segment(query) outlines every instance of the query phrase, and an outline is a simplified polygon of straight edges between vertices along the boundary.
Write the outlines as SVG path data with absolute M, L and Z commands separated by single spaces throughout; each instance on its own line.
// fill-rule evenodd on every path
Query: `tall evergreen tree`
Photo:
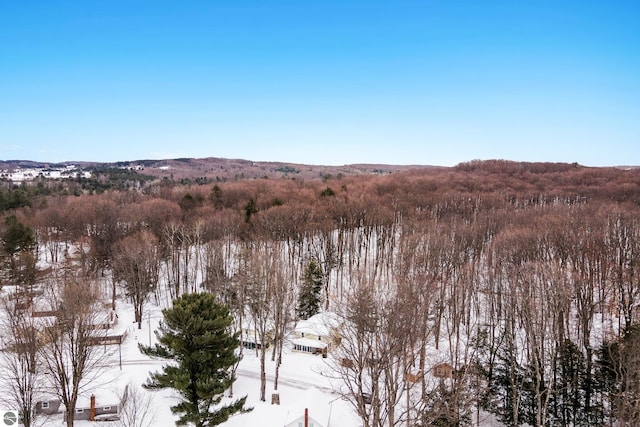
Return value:
M 237 361 L 235 350 L 239 343 L 237 336 L 231 333 L 232 318 L 226 305 L 218 303 L 213 295 L 205 293 L 183 295 L 175 300 L 173 307 L 163 310 L 164 319 L 156 333 L 159 343 L 152 347 L 140 346 L 142 352 L 148 355 L 176 361 L 177 365 L 166 365 L 161 372 L 153 373 L 144 387 L 148 389 L 174 388 L 181 395 L 182 401 L 171 408 L 173 412 L 181 415 L 176 425 L 192 424 L 198 427 L 205 427 L 218 425 L 224 422 L 233 414 L 243 410 L 246 396 L 226 406 L 218 407 L 224 392 L 231 386 L 235 379 L 229 370 Z
M 319 312 L 322 301 L 321 297 L 323 286 L 324 276 L 321 267 L 315 260 L 310 260 L 304 271 L 302 284 L 298 298 L 297 311 L 298 318 L 305 320 Z

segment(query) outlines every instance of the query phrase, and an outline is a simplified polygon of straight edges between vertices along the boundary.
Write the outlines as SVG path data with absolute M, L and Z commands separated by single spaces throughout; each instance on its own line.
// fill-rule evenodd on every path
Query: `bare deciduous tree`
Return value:
M 54 394 L 58 396 L 65 408 L 64 413 L 67 427 L 73 427 L 75 409 L 78 397 L 87 386 L 97 379 L 100 372 L 99 363 L 104 355 L 102 348 L 96 344 L 100 336 L 104 335 L 105 329 L 101 329 L 98 325 L 105 320 L 99 316 L 99 299 L 94 285 L 78 278 L 67 276 L 57 285 L 50 288 L 51 307 L 57 315 L 43 327 L 42 334 L 43 344 L 39 352 L 43 365 L 43 369 L 47 376 Z
M 257 339 L 256 349 L 260 358 L 260 377 L 261 381 L 260 392 L 260 401 L 266 401 L 266 357 L 267 345 L 272 335 L 273 319 L 273 313 L 272 300 L 275 286 L 277 282 L 282 280 L 282 275 L 277 265 L 277 252 L 275 248 L 263 242 L 254 242 L 251 247 L 246 247 L 243 256 L 243 263 L 239 272 L 241 284 L 245 289 L 247 304 Z
M 411 331 L 407 330 L 407 318 L 399 312 L 406 302 L 396 299 L 396 295 L 382 295 L 373 284 L 362 281 L 353 289 L 343 316 L 344 323 L 340 331 L 341 343 L 333 352 L 330 364 L 336 379 L 339 392 L 345 396 L 360 417 L 365 427 L 397 426 L 404 422 L 408 408 L 400 405 L 404 388 L 409 386 L 406 381 L 406 355 Z
M 117 244 L 113 264 L 114 275 L 116 279 L 123 281 L 127 296 L 132 302 L 134 306 L 134 316 L 140 330 L 142 325 L 144 307 L 152 290 L 156 287 L 158 281 L 160 261 L 158 242 L 157 238 L 151 233 L 147 231 L 141 231 L 125 238 Z
M 17 308 L 16 302 L 4 299 L 2 303 L 4 321 L 0 353 L 0 362 L 3 369 L 3 374 L 0 383 L 0 400 L 9 408 L 19 410 L 21 423 L 26 427 L 36 426 L 36 416 L 35 409 L 37 401 L 43 390 L 42 383 L 42 373 L 37 360 L 37 354 L 39 346 L 37 331 L 33 318 L 27 313 Z
M 129 383 L 119 395 L 120 402 L 119 415 L 119 419 L 114 423 L 118 427 L 151 427 L 155 425 L 157 416 L 155 410 L 152 405 L 152 397 L 150 393 L 144 391 L 138 386 Z

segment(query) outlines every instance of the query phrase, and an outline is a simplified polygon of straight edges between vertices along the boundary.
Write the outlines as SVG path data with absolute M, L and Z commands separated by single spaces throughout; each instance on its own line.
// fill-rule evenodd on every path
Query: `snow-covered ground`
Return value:
M 271 405 L 274 383 L 275 363 L 270 360 L 270 349 L 267 356 L 267 385 L 266 402 L 259 401 L 260 379 L 260 361 L 253 350 L 245 350 L 237 372 L 237 379 L 233 387 L 234 399 L 247 395 L 247 408 L 254 408 L 249 412 L 235 415 L 222 425 L 226 427 L 246 427 L 258 425 L 262 427 L 283 427 L 300 417 L 304 416 L 305 410 L 324 427 L 361 427 L 361 422 L 349 403 L 333 391 L 337 386 L 330 377 L 329 366 L 321 356 L 285 351 L 280 371 L 278 390 L 280 405 Z M 133 311 L 130 305 L 120 302 L 118 307 L 119 325 L 128 329 L 127 337 L 121 348 L 122 365 L 117 345 L 105 348 L 105 370 L 87 389 L 81 401 L 88 401 L 90 394 L 95 394 L 97 406 L 113 404 L 113 396 L 120 395 L 126 386 L 136 387 L 143 393 L 150 393 L 155 420 L 150 425 L 154 427 L 173 427 L 178 417 L 170 412 L 170 407 L 178 402 L 177 395 L 172 390 L 152 391 L 144 390 L 141 386 L 148 378 L 150 372 L 158 371 L 166 362 L 162 360 L 153 360 L 139 352 L 138 343 L 148 345 L 156 342 L 154 331 L 162 317 L 160 307 L 149 306 L 141 330 L 133 321 Z M 64 427 L 64 423 L 61 414 L 44 419 L 43 427 Z M 113 422 L 75 421 L 77 427 L 109 427 Z M 494 417 L 483 414 L 480 420 L 480 427 L 499 426 Z
M 253 350 L 245 350 L 237 372 L 237 379 L 233 386 L 234 398 L 247 396 L 247 407 L 254 409 L 247 413 L 235 415 L 222 425 L 229 427 L 261 426 L 268 427 L 281 427 L 303 415 L 307 407 L 310 417 L 314 418 L 324 426 L 359 426 L 359 419 L 346 401 L 332 391 L 331 380 L 323 372 L 327 372 L 327 366 L 323 357 L 287 351 L 283 356 L 278 390 L 280 405 L 271 405 L 274 383 L 275 363 L 270 360 L 270 349 L 267 358 L 267 402 L 259 401 L 260 379 L 259 359 Z M 146 391 L 140 386 L 148 379 L 149 373 L 159 370 L 166 362 L 162 360 L 153 360 L 139 352 L 138 343 L 148 345 L 157 341 L 153 333 L 162 317 L 159 307 L 149 306 L 141 330 L 133 321 L 133 309 L 127 304 L 119 303 L 118 314 L 120 326 L 126 325 L 128 331 L 127 338 L 120 348 L 122 361 L 120 367 L 120 353 L 117 346 L 105 347 L 105 366 L 99 377 L 88 387 L 81 401 L 88 401 L 90 393 L 96 395 L 96 406 L 114 405 L 113 397 L 121 394 L 126 386 L 137 387 L 144 393 L 150 393 L 155 419 L 151 425 L 155 427 L 173 427 L 178 417 L 170 412 L 170 407 L 178 402 L 177 395 L 172 390 Z M 47 427 L 65 426 L 61 414 L 47 418 L 43 425 Z M 80 427 L 97 426 L 108 427 L 112 422 L 75 421 L 75 425 Z
M 316 420 L 321 427 L 357 427 L 363 425 L 349 403 L 333 390 L 341 388 L 340 384 L 330 378 L 331 371 L 326 359 L 318 355 L 292 352 L 290 342 L 283 355 L 283 362 L 280 368 L 278 390 L 280 405 L 270 404 L 274 388 L 275 363 L 271 361 L 271 348 L 267 355 L 267 381 L 266 402 L 259 401 L 260 381 L 260 361 L 254 350 L 245 350 L 237 372 L 237 380 L 233 386 L 234 398 L 247 397 L 246 408 L 254 408 L 249 412 L 235 415 L 222 425 L 229 427 L 245 427 L 259 425 L 263 427 L 284 427 L 302 417 L 308 408 L 310 418 Z M 140 330 L 135 322 L 132 305 L 119 298 L 117 307 L 118 323 L 113 332 L 127 330 L 126 339 L 120 347 L 113 345 L 104 347 L 104 366 L 97 379 L 89 383 L 78 403 L 86 406 L 92 393 L 96 396 L 96 407 L 110 406 L 118 403 L 117 396 L 122 394 L 127 386 L 135 388 L 145 396 L 149 396 L 155 420 L 148 425 L 155 427 L 174 426 L 178 417 L 171 413 L 170 407 L 176 404 L 179 398 L 173 390 L 149 391 L 142 388 L 150 373 L 161 369 L 167 361 L 150 359 L 139 351 L 138 344 L 149 345 L 156 343 L 155 331 L 162 317 L 162 307 L 148 303 Z M 435 364 L 448 359 L 441 354 L 447 347 L 446 337 L 442 334 L 439 351 L 434 350 L 429 356 Z M 42 420 L 44 427 L 61 427 L 65 425 L 61 413 Z M 473 420 L 481 427 L 499 426 L 494 417 L 483 414 L 479 420 Z M 114 423 L 79 421 L 74 424 L 80 427 L 97 426 L 108 427 Z M 170 304 L 165 294 L 159 298 L 160 304 Z M 105 280 L 103 292 L 109 295 L 109 281 Z M 49 264 L 45 262 L 39 267 L 46 268 Z

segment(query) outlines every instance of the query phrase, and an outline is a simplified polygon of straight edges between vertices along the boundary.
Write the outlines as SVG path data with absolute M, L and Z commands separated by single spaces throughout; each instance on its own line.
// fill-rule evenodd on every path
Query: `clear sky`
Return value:
M 0 159 L 25 159 L 43 161 L 111 161 L 184 157 L 219 157 L 332 165 L 368 163 L 452 165 L 474 159 L 573 162 L 594 166 L 640 164 L 640 1 L 540 0 L 469 1 L 261 0 L 73 0 L 0 0 Z

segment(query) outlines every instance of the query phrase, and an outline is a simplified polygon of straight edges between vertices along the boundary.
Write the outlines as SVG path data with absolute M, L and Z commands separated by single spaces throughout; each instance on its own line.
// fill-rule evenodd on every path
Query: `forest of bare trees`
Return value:
M 321 310 L 337 313 L 343 319 L 342 342 L 326 361 L 366 427 L 475 425 L 481 413 L 492 413 L 507 426 L 546 426 L 639 425 L 640 413 L 640 359 L 635 350 L 640 339 L 640 169 L 588 168 L 573 164 L 531 164 L 500 161 L 474 161 L 452 168 L 416 170 L 383 176 L 360 176 L 311 180 L 281 179 L 244 180 L 187 186 L 159 180 L 140 189 L 92 194 L 36 196 L 26 206 L 5 210 L 0 231 L 2 238 L 2 284 L 28 300 L 33 287 L 45 282 L 58 288 L 56 295 L 63 297 L 68 287 L 87 284 L 83 292 L 96 292 L 89 284 L 108 277 L 101 293 L 114 304 L 119 294 L 133 302 L 139 325 L 147 303 L 166 304 L 183 294 L 207 289 L 228 305 L 235 316 L 252 320 L 261 342 L 274 341 L 273 347 L 258 349 L 262 363 L 260 399 L 265 400 L 265 357 L 285 363 L 281 353 L 288 325 L 297 319 L 300 293 L 309 263 L 321 270 Z M 45 368 L 54 373 L 67 368 L 56 366 L 56 344 L 68 330 L 58 328 L 49 339 Z M 73 253 L 75 274 L 38 270 L 37 265 L 64 265 Z M 451 375 L 433 376 L 436 363 L 452 367 Z M 17 359 L 16 370 L 32 375 L 28 359 Z M 73 400 L 75 384 L 62 384 L 66 399 Z M 74 317 L 91 310 L 77 306 Z

